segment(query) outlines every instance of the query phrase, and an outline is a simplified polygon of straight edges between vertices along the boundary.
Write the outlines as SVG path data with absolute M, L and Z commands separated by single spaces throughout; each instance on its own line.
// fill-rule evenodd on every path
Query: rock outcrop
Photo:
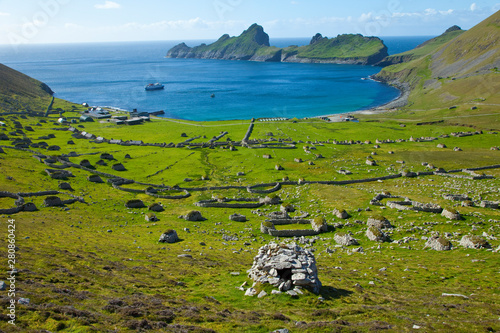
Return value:
M 428 239 L 425 245 L 425 246 L 437 251 L 447 251 L 452 249 L 452 245 L 450 241 L 442 237 L 441 238 L 439 234 L 435 234 Z
M 386 242 L 390 241 L 390 239 L 388 235 L 387 235 L 380 229 L 375 226 L 371 226 L 367 229 L 366 234 L 366 236 L 372 241 L 382 242 Z
M 238 37 L 231 37 L 226 34 L 222 36 L 215 42 L 209 45 L 204 44 L 192 48 L 183 43 L 179 44 L 168 51 L 167 58 L 187 58 L 233 60 L 245 60 L 265 62 L 325 63 L 373 65 L 388 56 L 387 49 L 382 40 L 376 37 L 368 37 L 352 34 L 340 35 L 331 39 L 318 34 L 313 37 L 309 45 L 301 46 L 291 46 L 283 49 L 270 46 L 269 37 L 260 25 L 254 24 Z
M 201 212 L 197 211 L 191 211 L 185 215 L 179 217 L 181 218 L 191 222 L 205 221 L 206 219 L 202 216 Z
M 231 221 L 240 222 L 244 222 L 248 221 L 246 217 L 246 216 L 236 213 L 231 215 L 230 214 L 229 218 Z
M 481 248 L 490 249 L 491 245 L 483 238 L 478 236 L 472 235 L 465 235 L 467 236 L 463 236 L 460 242 L 460 245 L 466 248 L 481 249 Z
M 340 245 L 345 246 L 359 245 L 358 241 L 351 236 L 350 234 L 346 233 L 337 233 L 334 237 L 335 242 Z
M 168 230 L 160 236 L 159 241 L 159 242 L 166 243 L 175 243 L 179 241 L 178 235 L 177 234 L 175 230 Z

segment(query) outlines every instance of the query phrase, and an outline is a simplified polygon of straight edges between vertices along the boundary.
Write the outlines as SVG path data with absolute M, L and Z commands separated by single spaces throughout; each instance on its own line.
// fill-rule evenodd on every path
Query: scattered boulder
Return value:
M 273 223 L 268 221 L 264 221 L 266 222 L 262 222 L 261 225 L 260 229 L 263 234 L 269 234 L 269 230 L 276 230 L 276 229 Z
M 113 155 L 112 155 L 108 153 L 104 153 L 100 155 L 100 159 L 107 160 L 114 160 L 114 159 Z
M 462 219 L 460 214 L 457 210 L 450 208 L 444 208 L 441 214 L 442 216 L 451 220 L 460 220 Z
M 152 204 L 147 208 L 151 211 L 156 212 L 163 212 L 165 210 L 163 206 L 159 203 L 154 203 Z
M 46 149 L 49 151 L 59 151 L 61 148 L 60 147 L 56 145 L 51 145 L 53 146 L 50 146 Z
M 269 154 L 264 154 L 263 157 L 265 159 L 272 159 L 272 156 Z
M 29 212 L 33 212 L 38 210 L 35 204 L 31 202 L 22 205 L 22 211 Z
M 81 161 L 79 165 L 86 168 L 92 168 L 92 166 L 89 160 L 85 159 Z
M 128 208 L 137 209 L 141 208 L 145 208 L 146 207 L 142 200 L 136 199 L 132 199 L 134 200 L 129 200 L 125 203 L 125 207 Z
M 325 218 L 321 216 L 322 217 L 317 217 L 311 221 L 311 225 L 313 230 L 316 232 L 327 232 L 328 230 L 328 226 Z
M 293 289 L 293 287 L 306 287 L 310 289 L 315 293 L 318 294 L 322 285 L 318 277 L 318 272 L 314 255 L 310 250 L 303 249 L 295 244 L 279 244 L 271 243 L 260 248 L 258 254 L 254 259 L 252 268 L 248 270 L 249 277 L 253 279 L 256 283 L 269 284 L 280 289 L 280 291 L 288 291 Z
M 159 242 L 166 243 L 175 243 L 179 241 L 178 235 L 177 234 L 175 230 L 168 230 L 161 235 L 159 239 Z
M 124 158 L 127 159 L 132 159 L 130 155 L 128 154 L 126 154 Z
M 104 183 L 104 182 L 100 176 L 98 175 L 92 175 L 88 176 L 87 180 L 94 183 Z
M 354 238 L 348 233 L 336 233 L 334 237 L 335 242 L 340 245 L 345 246 L 359 245 L 358 241 Z
M 375 226 L 369 226 L 366 232 L 366 236 L 372 241 L 382 242 L 386 242 L 390 241 L 390 238 L 379 228 Z
M 290 219 L 290 217 L 286 211 L 275 211 L 277 212 L 272 212 L 268 214 L 268 217 L 271 219 Z
M 112 167 L 113 170 L 121 172 L 126 170 L 125 166 L 121 163 L 117 163 L 119 164 L 114 164 Z
M 342 219 L 346 219 L 350 216 L 349 215 L 344 209 L 340 210 L 336 209 L 333 212 L 333 213 L 337 218 Z
M 448 240 L 442 237 L 437 233 L 429 238 L 426 243 L 424 247 L 429 247 L 434 250 L 439 251 L 448 251 L 452 249 L 452 243 Z
M 444 149 L 448 147 L 444 144 L 441 143 L 437 145 L 437 148 Z
M 483 208 L 487 208 L 498 209 L 499 207 L 499 202 L 489 201 L 481 201 L 479 205 L 479 206 Z
M 460 242 L 460 245 L 466 248 L 479 249 L 483 248 L 486 249 L 490 249 L 491 245 L 483 238 L 475 235 L 465 235 L 467 236 L 463 236 Z
M 275 195 L 269 195 L 264 198 L 261 198 L 259 201 L 259 202 L 264 204 L 275 205 L 280 204 L 281 200 L 279 196 Z
M 72 191 L 73 190 L 70 184 L 66 182 L 63 182 L 58 185 L 59 188 L 63 190 L 68 190 Z
M 304 161 L 300 158 L 296 158 L 293 160 L 297 163 L 301 163 Z
M 369 166 L 377 166 L 377 165 L 376 161 L 372 160 L 368 160 L 370 159 L 366 160 L 366 164 Z
M 52 179 L 56 179 L 61 180 L 66 179 L 70 177 L 74 177 L 72 173 L 71 172 L 66 170 L 62 170 L 46 169 L 45 171 Z
M 284 169 L 282 166 L 277 164 L 275 167 L 275 170 L 279 171 L 283 171 Z
M 295 212 L 295 209 L 293 205 L 288 203 L 286 204 L 282 204 L 280 207 L 280 211 L 283 212 Z
M 44 199 L 44 206 L 47 207 L 51 207 L 62 206 L 63 204 L 62 200 L 59 197 L 55 196 L 49 196 Z
M 229 216 L 229 218 L 231 221 L 240 222 L 244 222 L 248 221 L 246 217 L 246 216 L 236 213 Z
M 145 220 L 148 222 L 155 222 L 159 221 L 159 220 L 156 215 L 155 213 L 151 212 L 145 215 Z
M 96 165 L 105 166 L 107 166 L 107 163 L 103 160 L 102 159 L 100 160 L 97 162 L 96 161 Z
M 186 214 L 187 215 L 181 216 L 179 217 L 183 219 L 184 219 L 187 221 L 193 222 L 204 221 L 206 220 L 199 211 L 191 211 Z
M 381 216 L 376 216 L 368 218 L 367 225 L 370 226 L 368 227 L 373 226 L 379 229 L 393 228 L 393 226 L 391 224 L 385 217 Z

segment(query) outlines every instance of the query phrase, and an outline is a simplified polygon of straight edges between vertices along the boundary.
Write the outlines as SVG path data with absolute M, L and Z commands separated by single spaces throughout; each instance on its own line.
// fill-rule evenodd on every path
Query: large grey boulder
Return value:
M 55 196 L 49 196 L 44 199 L 44 206 L 47 207 L 52 207 L 61 206 L 63 205 L 62 201 L 59 197 Z
M 382 242 L 386 242 L 390 241 L 390 240 L 389 236 L 384 233 L 381 229 L 376 227 L 377 226 L 369 226 L 366 232 L 366 236 L 372 241 Z
M 349 215 L 344 209 L 340 210 L 339 209 L 335 209 L 333 212 L 333 213 L 337 218 L 342 219 L 346 219 L 350 216 Z
M 151 211 L 156 212 L 163 212 L 165 210 L 163 206 L 159 203 L 154 203 L 152 204 L 147 208 Z
M 92 175 L 88 177 L 88 181 L 95 183 L 104 183 L 104 182 L 100 176 L 98 175 Z
M 92 166 L 89 160 L 85 159 L 81 161 L 79 165 L 86 168 L 92 168 Z
M 166 243 L 175 243 L 179 241 L 178 235 L 177 234 L 175 230 L 168 230 L 160 236 L 159 241 L 159 242 Z
M 60 189 L 65 190 L 71 190 L 69 191 L 73 190 L 70 184 L 66 182 L 62 182 L 64 183 L 60 183 L 58 186 Z
M 119 164 L 114 164 L 112 167 L 113 170 L 121 172 L 126 170 L 125 166 L 121 163 L 117 163 Z
M 230 214 L 229 218 L 231 221 L 240 222 L 244 222 L 248 221 L 246 217 L 246 216 L 236 213 L 231 215 Z
M 325 218 L 323 217 L 317 217 L 311 221 L 311 225 L 313 230 L 318 233 L 323 232 L 327 232 L 328 230 L 328 225 Z
M 459 212 L 457 210 L 449 208 L 444 208 L 441 214 L 444 217 L 451 220 L 461 220 L 461 216 Z
M 359 245 L 358 241 L 349 234 L 347 233 L 337 233 L 334 237 L 335 242 L 340 245 L 345 246 Z
M 201 212 L 197 211 L 190 211 L 190 212 L 183 216 L 180 216 L 180 218 L 184 219 L 191 222 L 205 221 L 206 219 L 202 216 Z
M 275 205 L 280 204 L 281 200 L 280 197 L 272 195 L 271 196 L 267 196 L 264 198 L 259 200 L 259 202 L 264 204 Z
M 393 227 L 389 221 L 384 217 L 380 216 L 381 217 L 374 217 L 368 218 L 367 224 L 369 228 L 370 227 L 373 226 L 379 229 L 393 228 Z
M 479 249 L 483 248 L 487 249 L 491 249 L 491 245 L 483 238 L 475 235 L 465 235 L 467 236 L 463 236 L 460 242 L 460 245 L 466 248 Z
M 142 200 L 137 199 L 131 200 L 130 200 L 125 203 L 126 208 L 138 209 L 139 208 L 144 208 L 146 207 Z
M 452 249 L 452 243 L 448 240 L 444 238 L 439 236 L 439 234 L 435 234 L 428 239 L 425 245 L 425 246 L 437 251 L 447 251 Z
M 268 234 L 270 233 L 269 230 L 276 230 L 276 229 L 273 223 L 271 222 L 266 221 L 261 223 L 260 229 L 263 234 Z
M 148 222 L 155 222 L 159 221 L 159 220 L 155 213 L 149 212 L 151 213 L 146 214 L 145 216 L 145 220 Z

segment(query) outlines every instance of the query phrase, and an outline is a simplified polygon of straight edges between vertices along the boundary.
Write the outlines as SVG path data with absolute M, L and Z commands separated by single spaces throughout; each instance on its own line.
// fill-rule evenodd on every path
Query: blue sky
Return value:
M 271 37 L 310 37 L 318 32 L 330 37 L 345 33 L 358 33 L 371 36 L 437 35 L 456 24 L 467 30 L 500 9 L 500 0 L 433 0 L 353 0 L 349 1 L 321 0 L 150 0 L 143 1 L 121 0 L 0 0 L 0 44 L 91 42 L 122 41 L 215 39 L 225 33 L 236 36 L 253 23 L 260 23 Z

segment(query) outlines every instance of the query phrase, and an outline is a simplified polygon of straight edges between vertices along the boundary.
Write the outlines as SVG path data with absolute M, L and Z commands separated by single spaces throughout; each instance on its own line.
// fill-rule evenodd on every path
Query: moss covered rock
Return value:
M 481 248 L 490 249 L 491 245 L 483 238 L 479 236 L 473 235 L 465 235 L 467 236 L 463 236 L 460 242 L 460 245 L 466 248 L 481 249 Z
M 373 226 L 379 229 L 393 228 L 393 227 L 389 221 L 383 216 L 379 215 L 374 215 L 368 219 L 367 224 L 369 227 Z
M 375 226 L 369 226 L 366 232 L 366 236 L 372 241 L 382 242 L 386 242 L 390 241 L 390 240 L 389 236 L 384 233 L 381 229 Z
M 197 211 L 191 211 L 186 214 L 187 215 L 181 216 L 179 217 L 182 218 L 188 221 L 195 222 L 201 221 L 205 221 L 206 219 L 202 216 L 201 212 Z

